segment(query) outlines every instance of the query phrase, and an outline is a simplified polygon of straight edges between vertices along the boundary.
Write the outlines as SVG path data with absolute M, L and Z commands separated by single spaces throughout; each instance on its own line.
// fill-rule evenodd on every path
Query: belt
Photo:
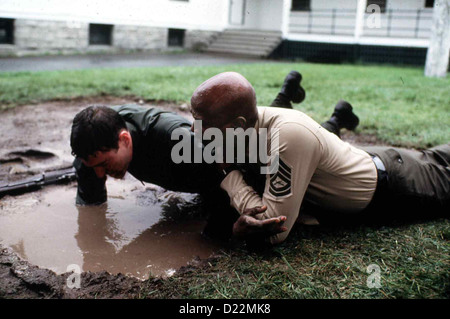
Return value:
M 377 170 L 385 172 L 386 170 L 386 169 L 383 163 L 379 157 L 377 156 L 372 156 L 372 159 L 377 169 Z
M 385 167 L 383 163 L 379 157 L 374 155 L 372 155 L 372 159 L 377 169 L 377 183 L 374 198 L 378 197 L 380 192 L 385 192 L 388 186 L 388 182 L 389 178 Z

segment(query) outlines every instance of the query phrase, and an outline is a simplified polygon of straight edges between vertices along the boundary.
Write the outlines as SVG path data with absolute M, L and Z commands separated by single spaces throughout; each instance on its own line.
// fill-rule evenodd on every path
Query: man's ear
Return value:
M 121 130 L 119 134 L 119 141 L 122 141 L 127 146 L 131 144 L 131 136 L 130 132 L 126 130 Z
M 240 128 L 245 129 L 247 121 L 244 117 L 240 116 L 236 118 L 232 121 L 232 125 L 236 130 L 236 128 Z

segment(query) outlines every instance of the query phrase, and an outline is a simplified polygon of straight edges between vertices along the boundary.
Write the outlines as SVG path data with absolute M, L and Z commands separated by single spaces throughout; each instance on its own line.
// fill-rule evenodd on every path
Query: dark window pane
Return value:
M 90 24 L 89 27 L 89 44 L 92 45 L 111 45 L 112 43 L 112 31 L 113 25 L 95 24 Z
M 425 0 L 425 7 L 428 8 L 433 8 L 434 6 L 434 2 L 436 1 L 432 0 Z
M 310 0 L 292 0 L 291 12 L 292 11 L 310 11 Z
M 367 6 L 372 5 L 378 5 L 380 8 L 380 12 L 382 13 L 386 12 L 386 8 L 387 0 L 368 0 L 367 2 Z
M 14 38 L 13 34 L 14 28 L 14 19 L 12 19 L 0 18 L 0 44 L 13 44 L 14 42 Z
M 184 46 L 184 42 L 185 30 L 183 29 L 169 29 L 168 40 L 168 46 L 173 46 L 182 47 Z

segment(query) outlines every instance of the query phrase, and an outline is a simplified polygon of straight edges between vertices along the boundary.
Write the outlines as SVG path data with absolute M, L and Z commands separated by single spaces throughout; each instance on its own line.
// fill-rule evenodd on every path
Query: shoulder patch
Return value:
M 289 195 L 291 192 L 291 168 L 279 157 L 279 165 L 278 170 L 275 174 L 271 175 L 270 180 L 269 191 L 273 196 L 278 197 Z

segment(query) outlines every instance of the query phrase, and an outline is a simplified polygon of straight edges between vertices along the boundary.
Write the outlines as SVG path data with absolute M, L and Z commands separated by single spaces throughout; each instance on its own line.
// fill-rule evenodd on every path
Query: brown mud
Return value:
M 165 277 L 170 276 L 179 268 L 196 258 L 206 259 L 220 248 L 201 237 L 201 232 L 206 224 L 202 217 L 201 205 L 196 195 L 169 192 L 157 187 L 141 185 L 129 177 L 124 181 L 106 181 L 109 197 L 107 203 L 97 206 L 75 206 L 74 201 L 76 193 L 76 184 L 46 187 L 43 191 L 12 197 L 5 197 L 0 203 L 0 243 L 11 248 L 22 258 L 40 267 L 49 269 L 58 274 L 66 272 L 69 265 L 76 265 L 84 271 L 99 271 L 106 270 L 113 274 L 123 273 L 144 280 L 156 276 Z
M 182 273 L 192 267 L 202 267 L 222 248 L 201 237 L 200 233 L 205 224 L 201 211 L 201 204 L 195 195 L 169 192 L 152 184 L 143 185 L 127 174 L 125 181 L 107 180 L 108 202 L 98 207 L 83 208 L 75 206 L 76 183 L 60 186 L 49 186 L 39 191 L 18 196 L 6 196 L 0 199 L 0 298 L 141 298 L 141 287 L 158 287 L 164 277 Z M 155 106 L 177 112 L 192 120 L 187 105 L 158 101 L 144 101 L 131 97 L 120 98 L 108 96 L 56 100 L 39 104 L 23 105 L 0 113 L 0 184 L 19 179 L 50 169 L 72 165 L 73 158 L 70 152 L 69 140 L 71 123 L 74 115 L 88 105 L 95 104 L 113 105 L 135 103 L 148 107 Z M 382 144 L 373 136 L 344 132 L 342 138 L 354 144 L 365 145 Z M 81 270 L 81 289 L 70 289 L 67 284 L 69 265 L 78 265 Z

